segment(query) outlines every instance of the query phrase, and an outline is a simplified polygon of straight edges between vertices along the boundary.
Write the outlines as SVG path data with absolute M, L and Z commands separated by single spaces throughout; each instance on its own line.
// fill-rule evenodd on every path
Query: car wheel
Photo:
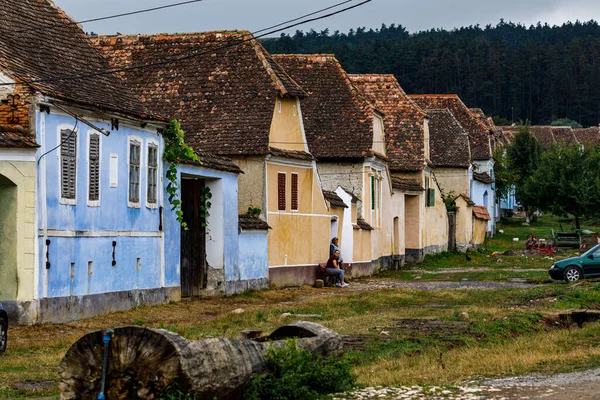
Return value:
M 7 329 L 7 321 L 6 321 L 2 318 L 0 318 L 0 354 L 5 352 L 7 345 L 8 338 Z
M 565 270 L 564 275 L 565 281 L 569 283 L 570 282 L 574 282 L 578 281 L 583 278 L 582 277 L 582 273 L 580 269 L 576 267 L 569 267 Z

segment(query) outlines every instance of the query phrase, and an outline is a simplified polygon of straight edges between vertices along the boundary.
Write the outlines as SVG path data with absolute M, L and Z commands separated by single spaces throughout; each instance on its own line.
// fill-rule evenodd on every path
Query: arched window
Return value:
M 489 202 L 488 201 L 488 193 L 486 190 L 483 196 L 483 204 L 486 208 L 487 210 Z

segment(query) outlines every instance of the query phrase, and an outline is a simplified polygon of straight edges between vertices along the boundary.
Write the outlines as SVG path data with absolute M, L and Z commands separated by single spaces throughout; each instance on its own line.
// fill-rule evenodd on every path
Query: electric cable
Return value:
M 59 148 L 68 141 L 71 137 L 76 131 L 79 121 L 76 117 L 75 121 L 76 120 L 72 130 L 68 137 L 58 145 L 40 156 L 37 162 L 38 166 L 40 162 L 43 157 Z
M 242 44 L 254 40 L 307 23 L 325 19 L 361 6 L 374 0 L 365 0 L 357 4 L 320 16 L 312 18 L 295 23 L 273 30 L 267 32 L 257 36 L 251 35 L 251 37 L 221 46 L 207 51 L 195 52 L 181 56 L 175 57 L 158 62 L 131 66 L 107 70 L 98 72 L 75 75 L 71 75 L 56 77 L 43 78 L 20 82 L 0 83 L 0 86 L 21 85 L 25 85 L 46 82 L 73 80 L 83 79 L 98 76 L 105 75 L 151 67 L 169 64 L 194 58 L 206 54 L 213 53 L 217 51 L 241 45 Z
M 86 23 L 95 22 L 128 16 L 160 10 L 195 3 L 201 2 L 205 0 L 189 0 L 186 1 L 145 9 L 128 12 L 117 14 L 101 17 L 78 21 L 72 21 L 67 23 L 67 25 L 76 25 Z M 36 26 L 35 28 L 28 28 L 14 31 L 15 33 L 19 33 L 38 30 Z

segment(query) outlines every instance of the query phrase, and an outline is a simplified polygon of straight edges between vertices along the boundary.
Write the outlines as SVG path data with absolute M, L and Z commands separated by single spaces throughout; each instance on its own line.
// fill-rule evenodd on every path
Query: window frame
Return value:
M 128 168 L 127 173 L 128 178 L 127 193 L 127 197 L 128 207 L 133 208 L 140 208 L 142 200 L 142 192 L 143 183 L 144 167 L 143 169 L 144 161 L 144 157 L 143 146 L 144 142 L 139 136 L 129 135 L 127 142 L 127 164 Z M 138 193 L 138 197 L 137 201 L 132 201 L 130 197 L 131 185 L 131 146 L 132 142 L 137 142 L 140 148 L 139 155 L 139 172 Z
M 60 146 L 57 152 L 57 158 L 58 166 L 57 170 L 58 176 L 58 193 L 59 203 L 65 205 L 71 205 L 73 206 L 77 204 L 77 198 L 78 192 L 77 188 L 78 184 L 79 142 L 77 139 L 80 133 L 79 129 L 71 124 L 61 124 L 57 126 L 57 140 L 56 145 Z M 75 146 L 75 194 L 73 199 L 63 197 L 62 176 L 62 145 L 61 147 L 62 139 L 62 130 L 70 130 L 75 132 L 76 139 Z
M 154 139 L 148 139 L 146 142 L 146 182 L 146 207 L 148 208 L 155 209 L 159 207 L 160 199 L 160 184 L 161 180 L 160 155 L 160 145 L 158 141 Z M 156 148 L 156 165 L 155 169 L 156 177 L 156 187 L 155 202 L 151 203 L 149 200 L 149 192 L 150 184 L 149 180 L 150 168 L 150 148 L 152 147 Z
M 285 212 L 287 209 L 287 173 L 282 171 L 278 171 L 277 174 L 277 202 L 278 204 L 277 211 L 281 212 Z M 280 196 L 281 198 L 280 188 L 281 190 L 280 181 L 280 177 L 282 176 L 284 177 L 283 194 L 283 210 L 281 207 L 281 201 Z
M 88 207 L 100 207 L 101 192 L 102 160 L 102 134 L 94 130 L 89 130 L 87 137 L 86 155 L 87 173 L 87 195 L 86 199 Z M 91 164 L 90 160 L 91 148 L 91 139 L 93 135 L 98 136 L 99 140 L 98 144 L 99 148 L 98 153 L 98 200 L 90 200 L 91 181 L 90 180 Z

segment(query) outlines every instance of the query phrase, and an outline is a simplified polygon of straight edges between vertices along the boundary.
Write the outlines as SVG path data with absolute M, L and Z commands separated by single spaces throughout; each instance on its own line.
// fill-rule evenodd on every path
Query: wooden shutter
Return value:
M 285 211 L 286 209 L 286 174 L 284 173 L 278 173 L 278 210 L 281 211 Z
M 130 141 L 129 180 L 129 201 L 135 203 L 139 202 L 139 198 L 140 168 L 140 150 L 141 144 L 137 141 Z
M 435 206 L 435 189 L 431 189 L 431 187 L 428 191 L 427 196 L 428 194 L 428 206 L 431 207 Z
M 100 159 L 100 136 L 97 134 L 91 134 L 89 138 L 90 141 L 89 146 L 89 180 L 88 185 L 89 189 L 88 198 L 89 201 L 99 201 Z
M 294 173 L 291 176 L 291 182 L 292 186 L 291 191 L 291 209 L 295 211 L 299 210 L 298 209 L 298 174 Z
M 157 154 L 158 150 L 156 145 L 151 144 L 148 148 L 148 178 L 147 195 L 148 203 L 153 204 L 157 204 L 157 175 L 158 163 Z
M 77 132 L 66 129 L 61 131 L 61 197 L 65 199 L 76 199 L 76 159 L 77 137 Z

